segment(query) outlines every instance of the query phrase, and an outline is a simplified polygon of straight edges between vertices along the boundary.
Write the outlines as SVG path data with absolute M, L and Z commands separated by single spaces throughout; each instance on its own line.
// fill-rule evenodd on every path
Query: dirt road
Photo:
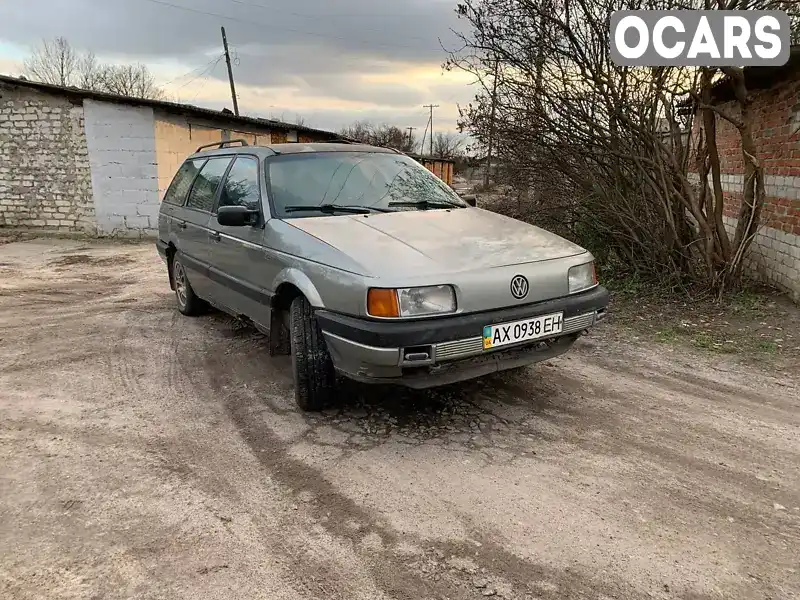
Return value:
M 218 314 L 192 319 L 177 314 L 163 266 L 152 245 L 91 245 L 73 241 L 28 241 L 0 246 L 0 598 L 56 598 L 475 599 L 800 598 L 800 375 L 772 373 L 674 349 L 625 346 L 615 337 L 612 320 L 563 358 L 510 376 L 498 376 L 426 393 L 345 386 L 341 408 L 318 415 L 303 415 L 294 408 L 288 361 L 269 359 L 264 338 Z

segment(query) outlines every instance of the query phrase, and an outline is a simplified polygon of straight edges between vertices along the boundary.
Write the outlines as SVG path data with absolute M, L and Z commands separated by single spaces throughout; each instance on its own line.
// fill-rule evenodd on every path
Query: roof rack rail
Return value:
M 360 142 L 355 142 L 350 140 L 344 139 L 332 139 L 334 140 L 329 140 L 328 144 L 329 143 L 351 144 L 357 144 Z
M 214 147 L 221 149 L 229 144 L 238 143 L 242 146 L 249 146 L 248 142 L 243 139 L 234 139 L 232 140 L 224 140 L 220 142 L 216 142 L 204 145 L 198 147 L 195 152 L 199 152 L 204 149 Z

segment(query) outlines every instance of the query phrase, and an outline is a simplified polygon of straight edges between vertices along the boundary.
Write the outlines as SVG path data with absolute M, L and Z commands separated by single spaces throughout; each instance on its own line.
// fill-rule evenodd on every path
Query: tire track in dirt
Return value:
M 321 525 L 328 534 L 354 550 L 364 562 L 377 586 L 390 598 L 425 598 L 429 597 L 474 598 L 484 591 L 476 587 L 473 575 L 451 567 L 437 556 L 473 560 L 490 571 L 493 579 L 509 581 L 512 587 L 505 598 L 523 598 L 531 594 L 543 599 L 591 596 L 609 594 L 621 598 L 639 598 L 633 587 L 606 576 L 602 581 L 575 568 L 564 572 L 523 560 L 493 541 L 494 536 L 473 529 L 471 537 L 477 544 L 466 542 L 423 542 L 396 531 L 339 491 L 325 478 L 323 473 L 291 455 L 287 444 L 273 432 L 263 417 L 265 405 L 252 395 L 242 395 L 237 392 L 244 382 L 269 377 L 269 361 L 244 344 L 237 348 L 226 347 L 224 355 L 235 359 L 229 362 L 217 359 L 223 352 L 210 350 L 210 343 L 205 350 L 205 368 L 210 373 L 213 392 L 223 398 L 229 414 L 243 438 L 266 471 L 296 497 L 313 498 L 313 502 L 304 502 L 304 509 L 310 511 L 315 525 Z M 396 548 L 409 545 L 424 550 L 409 557 L 398 556 Z M 376 542 L 364 549 L 365 539 L 377 535 Z M 336 587 L 347 584 L 339 577 L 335 577 Z M 333 573 L 328 568 L 326 578 Z
M 32 270 L 42 259 L 31 252 L 22 287 L 38 291 L 0 297 L 0 361 L 28 361 L 6 379 L 16 386 L 5 398 L 9 418 L 0 443 L 19 488 L 1 492 L 4 501 L 19 512 L 0 545 L 13 560 L 2 561 L 13 597 L 122 597 L 133 585 L 145 597 L 229 597 L 476 600 L 491 592 L 505 599 L 706 598 L 790 598 L 799 588 L 793 548 L 798 546 L 796 440 L 797 409 L 793 388 L 746 369 L 716 376 L 701 359 L 661 355 L 653 348 L 578 345 L 574 353 L 547 365 L 422 394 L 347 386 L 342 405 L 318 415 L 303 415 L 294 406 L 287 360 L 269 358 L 263 339 L 215 313 L 195 320 L 177 314 L 165 276 L 150 247 L 129 251 L 135 268 L 121 270 L 121 286 L 111 291 L 86 262 L 59 273 Z M 47 303 L 45 289 L 59 290 L 70 306 Z

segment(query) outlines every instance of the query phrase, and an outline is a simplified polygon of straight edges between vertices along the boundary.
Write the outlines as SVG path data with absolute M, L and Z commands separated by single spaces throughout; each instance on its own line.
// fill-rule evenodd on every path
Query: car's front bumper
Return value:
M 381 321 L 364 319 L 321 310 L 316 315 L 337 370 L 348 377 L 360 381 L 397 383 L 416 388 L 423 388 L 455 382 L 552 358 L 566 352 L 581 333 L 605 317 L 609 294 L 605 288 L 598 286 L 586 292 L 539 303 L 498 310 L 432 319 L 408 321 Z M 507 323 L 563 311 L 563 329 L 557 338 L 526 342 L 520 345 L 484 351 L 482 335 L 483 327 L 487 325 Z M 428 359 L 408 360 L 409 355 L 428 354 Z

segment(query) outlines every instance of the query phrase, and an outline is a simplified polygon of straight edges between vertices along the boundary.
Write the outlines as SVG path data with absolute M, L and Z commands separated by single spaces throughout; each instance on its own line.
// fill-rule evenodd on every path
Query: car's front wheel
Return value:
M 290 313 L 291 351 L 296 403 L 301 409 L 307 411 L 317 411 L 323 409 L 333 397 L 335 385 L 335 370 L 321 330 L 314 316 L 312 307 L 305 297 L 299 296 L 292 301 Z

